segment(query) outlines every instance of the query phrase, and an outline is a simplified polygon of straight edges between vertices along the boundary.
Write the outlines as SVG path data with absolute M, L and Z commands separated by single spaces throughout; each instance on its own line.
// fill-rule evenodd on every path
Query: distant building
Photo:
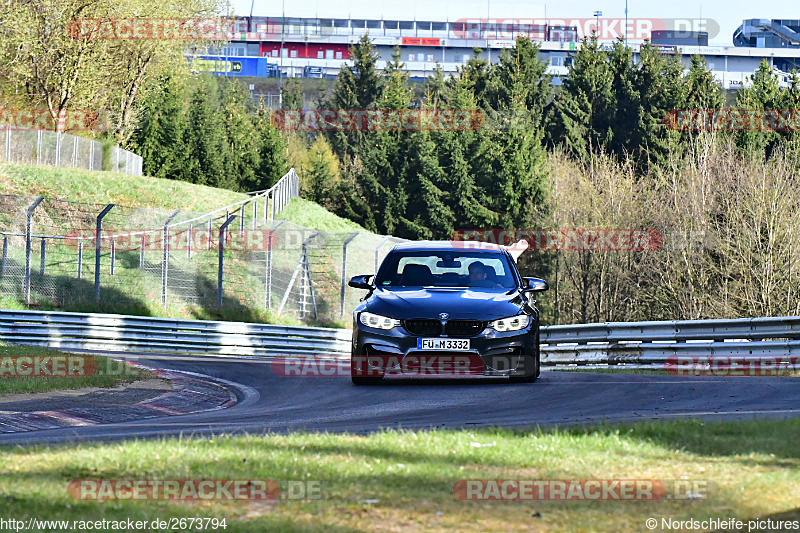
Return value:
M 800 19 L 748 19 L 743 21 L 742 25 L 733 32 L 733 44 L 738 47 L 771 48 L 800 48 Z
M 709 37 L 708 32 L 680 31 L 681 30 L 654 30 L 651 34 L 651 40 L 652 44 L 665 45 L 704 46 L 708 46 L 708 41 Z
M 454 73 L 474 56 L 474 49 L 480 49 L 488 62 L 497 62 L 503 50 L 515 46 L 515 38 L 523 37 L 534 41 L 540 47 L 539 58 L 544 61 L 556 85 L 568 73 L 571 57 L 581 46 L 581 37 L 591 32 L 595 19 L 553 20 L 531 18 L 468 18 L 424 21 L 407 18 L 373 20 L 350 18 L 342 14 L 339 18 L 266 17 L 246 17 L 236 20 L 230 32 L 230 41 L 213 46 L 186 50 L 194 71 L 206 70 L 221 75 L 255 77 L 297 77 L 334 78 L 343 66 L 352 66 L 350 48 L 367 32 L 379 57 L 377 67 L 383 69 L 398 46 L 406 69 L 413 80 L 424 80 L 439 66 L 446 73 Z M 748 86 L 753 73 L 764 60 L 781 76 L 780 83 L 785 87 L 789 82 L 788 73 L 800 67 L 800 20 L 746 20 L 734 35 L 735 46 L 708 46 L 709 33 L 672 30 L 648 31 L 647 35 L 663 54 L 679 54 L 687 68 L 693 55 L 698 54 L 705 58 L 716 79 L 724 89 L 736 89 Z M 644 37 L 628 41 L 636 61 Z M 612 48 L 614 40 L 603 39 L 602 49 Z

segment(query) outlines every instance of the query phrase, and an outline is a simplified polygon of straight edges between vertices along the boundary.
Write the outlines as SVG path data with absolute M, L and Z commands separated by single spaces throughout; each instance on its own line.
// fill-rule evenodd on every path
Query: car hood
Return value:
M 366 309 L 370 312 L 398 319 L 425 318 L 438 319 L 440 313 L 448 313 L 451 319 L 468 319 L 493 320 L 519 314 L 523 304 L 518 290 L 497 290 L 477 288 L 464 289 L 438 288 L 418 288 L 396 288 L 391 290 L 377 288 L 367 300 Z

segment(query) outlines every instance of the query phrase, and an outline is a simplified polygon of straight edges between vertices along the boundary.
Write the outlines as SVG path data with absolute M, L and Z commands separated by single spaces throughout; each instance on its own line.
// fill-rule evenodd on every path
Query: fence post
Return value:
M 94 166 L 93 161 L 94 159 L 95 141 L 91 140 L 89 142 L 90 146 L 89 155 L 89 165 L 88 169 L 90 170 L 94 170 Z
M 146 236 L 144 232 L 143 232 L 141 236 L 141 240 L 139 258 L 139 269 L 142 269 L 144 267 L 145 251 L 145 244 Z
M 187 258 L 191 258 L 192 233 L 192 225 L 191 222 L 188 226 L 187 235 Z
M 345 297 L 347 282 L 347 246 L 360 232 L 355 232 L 346 239 L 343 244 L 342 274 L 341 284 L 340 305 L 340 317 L 344 315 L 345 301 Z
M 73 168 L 77 167 L 79 138 L 75 135 L 73 138 L 73 155 L 72 164 Z
M 212 238 L 213 234 L 212 223 L 213 220 L 211 216 L 209 217 L 208 226 L 208 232 L 207 249 L 209 252 L 212 248 Z
M 221 310 L 223 303 L 223 277 L 224 255 L 224 249 L 225 233 L 229 224 L 235 219 L 237 215 L 228 216 L 226 220 L 220 227 L 218 241 L 218 296 L 217 300 L 218 306 Z
M 82 278 L 82 266 L 83 246 L 83 242 L 81 239 L 78 244 L 78 249 L 77 272 L 77 278 L 80 279 Z
M 4 276 L 6 271 L 7 263 L 8 236 L 4 235 L 3 238 L 2 257 L 2 261 L 0 265 L 0 277 Z
M 271 236 L 276 233 L 276 231 L 285 221 L 281 219 L 275 227 L 270 229 L 268 249 L 267 250 L 267 257 L 265 279 L 265 309 L 271 309 L 271 297 L 272 275 L 272 251 L 274 246 L 273 242 L 277 243 L 277 234 L 274 242 Z
M 375 249 L 374 258 L 374 273 L 377 274 L 377 272 L 379 265 L 379 251 L 380 249 L 383 245 L 390 237 L 391 236 L 385 236 L 379 243 L 376 247 Z
M 100 302 L 100 275 L 101 253 L 101 240 L 102 220 L 109 211 L 113 208 L 115 204 L 109 204 L 101 211 L 96 220 L 95 254 L 95 268 L 94 291 L 94 298 L 96 302 Z
M 33 212 L 36 208 L 44 199 L 44 197 L 38 197 L 27 210 L 26 215 L 26 261 L 24 281 L 24 289 L 26 304 L 30 304 L 30 288 L 31 282 L 30 275 L 31 271 L 30 267 L 31 255 L 31 229 Z
M 111 254 L 110 261 L 111 259 L 110 270 L 110 275 L 114 277 L 115 269 L 115 237 L 111 237 Z
M 62 133 L 60 132 L 56 132 L 56 149 L 55 166 L 58 167 L 60 166 L 60 156 L 62 141 Z
M 163 251 L 162 266 L 162 307 L 166 309 L 167 301 L 168 262 L 169 256 L 169 245 L 168 228 L 169 224 L 180 212 L 180 210 L 176 210 L 166 219 L 163 229 L 163 234 L 162 247 Z
M 37 142 L 36 161 L 37 165 L 39 165 L 41 160 L 41 153 L 42 137 L 43 133 L 42 130 L 37 130 Z
M 255 230 L 257 226 L 257 213 L 258 199 L 254 197 L 253 204 L 253 212 L 252 216 L 253 218 L 252 229 Z
M 44 277 L 45 271 L 45 264 L 46 258 L 45 260 L 46 248 L 46 241 L 44 237 L 42 237 L 40 247 L 40 275 Z
M 243 203 L 240 209 L 240 230 L 242 233 L 244 229 L 245 213 L 245 206 Z
M 5 144 L 6 162 L 11 162 L 11 128 L 9 124 L 6 128 L 6 140 Z

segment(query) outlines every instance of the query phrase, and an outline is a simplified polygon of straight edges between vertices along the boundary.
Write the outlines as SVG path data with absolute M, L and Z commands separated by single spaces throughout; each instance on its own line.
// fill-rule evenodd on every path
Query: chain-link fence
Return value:
M 31 306 L 52 305 L 65 310 L 99 309 L 119 313 L 207 316 L 204 311 L 229 310 L 228 315 L 244 320 L 261 316 L 260 311 L 324 323 L 336 323 L 352 312 L 363 292 L 348 287 L 346 281 L 354 275 L 372 273 L 396 239 L 364 232 L 342 233 L 321 232 L 275 218 L 282 198 L 296 196 L 297 177 L 292 170 L 276 187 L 254 197 L 210 213 L 199 213 L 73 202 L 40 197 L 0 195 L 0 237 L 2 241 L 2 265 L 0 269 L 0 294 Z
M 45 165 L 68 168 L 81 168 L 89 170 L 108 170 L 133 175 L 142 175 L 142 157 L 113 145 L 107 149 L 106 160 L 104 165 L 103 143 L 69 134 L 50 131 L 18 129 L 7 127 L 0 131 L 2 142 L 0 150 L 0 162 L 6 162 Z

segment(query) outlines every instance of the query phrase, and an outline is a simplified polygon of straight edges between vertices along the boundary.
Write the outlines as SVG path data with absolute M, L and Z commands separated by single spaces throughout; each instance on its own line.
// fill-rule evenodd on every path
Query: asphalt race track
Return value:
M 500 380 L 440 380 L 398 378 L 388 379 L 376 386 L 354 387 L 348 377 L 282 377 L 273 372 L 269 359 L 143 354 L 139 356 L 126 354 L 125 358 L 153 366 L 197 373 L 220 380 L 233 387 L 240 401 L 236 406 L 216 411 L 113 424 L 22 432 L 0 436 L 0 444 L 50 443 L 77 440 L 116 440 L 126 438 L 150 438 L 162 435 L 283 432 L 297 430 L 341 432 L 368 432 L 386 428 L 451 428 L 485 426 L 521 427 L 587 424 L 604 421 L 625 422 L 682 417 L 710 419 L 781 418 L 800 416 L 800 388 L 796 379 L 775 377 L 700 377 L 544 371 L 537 382 L 530 384 L 509 384 Z

